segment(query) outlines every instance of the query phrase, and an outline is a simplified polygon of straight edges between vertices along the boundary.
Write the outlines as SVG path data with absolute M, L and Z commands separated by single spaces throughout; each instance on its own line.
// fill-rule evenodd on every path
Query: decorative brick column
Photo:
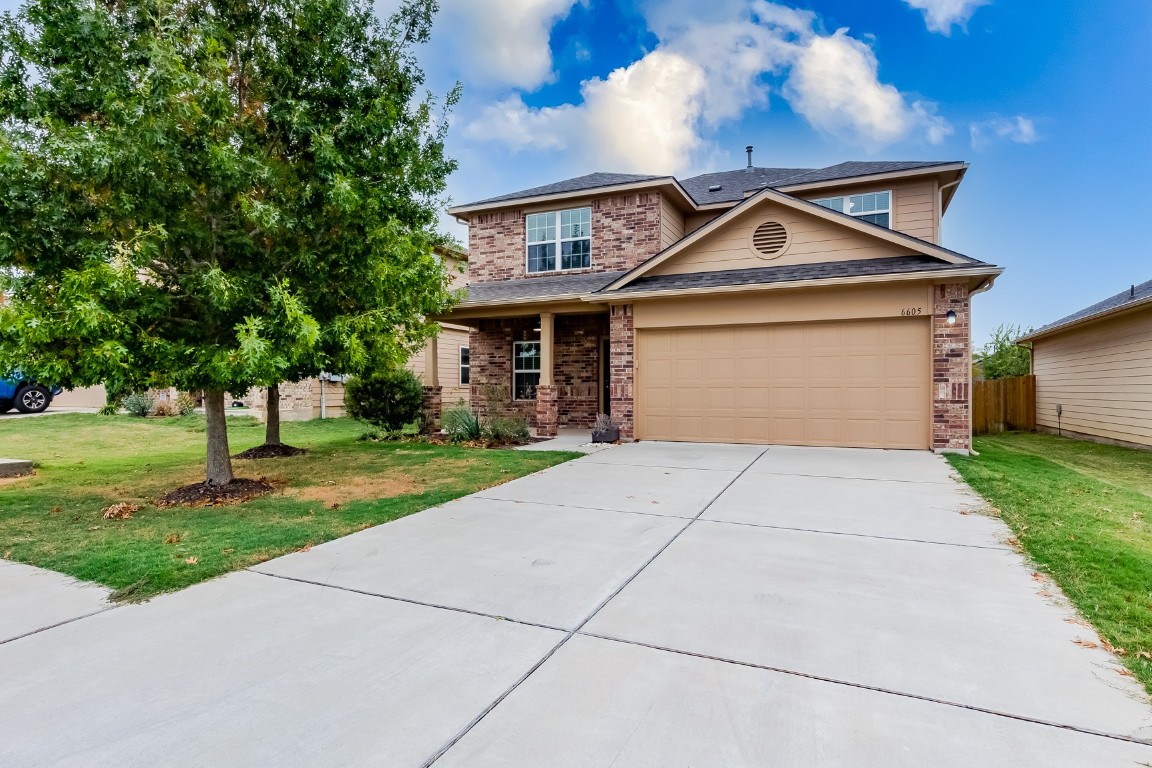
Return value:
M 610 312 L 610 386 L 611 414 L 620 427 L 621 438 L 634 439 L 634 331 L 633 304 L 612 305 Z
M 557 387 L 553 385 L 537 385 L 536 390 L 536 431 L 538 437 L 554 437 L 558 434 L 559 412 Z
M 442 386 L 423 386 L 423 404 L 425 415 L 422 426 L 425 433 L 431 434 L 439 431 L 441 427 L 442 401 Z
M 934 286 L 933 331 L 932 345 L 933 363 L 932 402 L 932 449 L 938 452 L 966 452 L 970 450 L 971 426 L 970 382 L 971 370 L 970 345 L 970 304 L 968 284 L 957 283 Z M 947 323 L 947 314 L 950 310 L 957 316 L 954 324 Z

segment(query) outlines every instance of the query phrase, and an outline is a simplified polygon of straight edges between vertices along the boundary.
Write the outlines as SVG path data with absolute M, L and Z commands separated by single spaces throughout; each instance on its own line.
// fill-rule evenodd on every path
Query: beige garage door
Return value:
M 637 354 L 637 435 L 640 439 L 892 448 L 927 448 L 929 443 L 930 327 L 927 318 L 639 330 Z

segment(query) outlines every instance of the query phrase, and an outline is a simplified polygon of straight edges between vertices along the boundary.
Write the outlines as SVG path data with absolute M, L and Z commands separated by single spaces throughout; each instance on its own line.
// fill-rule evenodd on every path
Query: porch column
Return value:
M 611 305 L 610 314 L 610 388 L 611 414 L 619 425 L 621 437 L 627 440 L 635 438 L 634 415 L 634 346 L 635 340 L 633 310 L 633 305 L 629 304 Z
M 540 313 L 541 363 L 540 380 L 536 390 L 537 435 L 543 437 L 552 437 L 558 434 L 558 394 L 554 382 L 553 370 L 554 317 L 551 313 Z
M 438 336 L 432 336 L 425 348 L 425 383 L 423 391 L 424 418 L 421 426 L 424 433 L 431 433 L 439 431 L 441 424 L 442 396 L 442 389 L 439 384 L 438 369 Z

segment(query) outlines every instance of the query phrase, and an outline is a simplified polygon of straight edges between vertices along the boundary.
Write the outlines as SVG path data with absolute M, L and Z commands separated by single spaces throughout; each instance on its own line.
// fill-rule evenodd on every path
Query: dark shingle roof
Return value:
M 935 166 L 957 164 L 962 161 L 849 161 L 825 168 L 810 170 L 782 181 L 779 186 L 789 186 L 878 174 L 921 169 Z
M 1024 339 L 1044 334 L 1051 330 L 1076 323 L 1088 318 L 1122 308 L 1127 305 L 1138 303 L 1152 299 L 1152 280 L 1133 286 L 1122 292 L 1042 327 L 1026 335 Z
M 463 305 L 501 301 L 524 300 L 536 298 L 550 298 L 558 296 L 586 294 L 600 290 L 626 274 L 622 271 L 590 273 L 527 278 L 515 280 L 472 283 L 467 288 L 467 297 Z
M 475 205 L 563 193 L 638 182 L 669 178 L 669 176 L 626 174 L 597 172 L 582 176 L 478 201 L 467 205 Z
M 743 198 L 745 192 L 751 191 L 778 184 L 783 180 L 810 171 L 810 169 L 770 168 L 751 168 L 705 174 L 681 180 L 681 184 L 697 204 L 705 204 L 736 201 Z M 720 190 L 711 190 L 715 186 L 719 186 Z
M 960 161 L 851 161 L 819 169 L 789 168 L 746 168 L 700 175 L 678 181 L 693 200 L 700 205 L 738 201 L 744 198 L 746 194 L 767 187 L 781 187 L 954 164 Z M 467 204 L 465 207 L 648 181 L 674 179 L 666 175 L 643 175 L 598 172 L 554 183 L 493 197 Z
M 873 259 L 762 267 L 745 269 L 642 277 L 612 293 L 624 293 L 659 290 L 676 290 L 696 288 L 750 285 L 833 278 L 896 274 L 926 271 L 943 271 L 970 268 L 973 264 L 950 264 L 928 256 L 915 255 Z

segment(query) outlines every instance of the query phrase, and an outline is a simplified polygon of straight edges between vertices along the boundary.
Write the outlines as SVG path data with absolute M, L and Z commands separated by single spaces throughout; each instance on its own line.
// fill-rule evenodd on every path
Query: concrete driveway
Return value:
M 0 762 L 15 765 L 441 766 L 653 766 L 1135 766 L 1152 764 L 1152 708 L 1107 652 L 1084 646 L 1098 640 L 1009 547 L 1004 525 L 984 515 L 941 458 L 924 453 L 804 448 L 640 443 L 604 451 L 431 510 L 143 604 L 93 612 L 90 600 L 77 601 L 76 619 L 41 631 L 1 629 L 0 666 Z

